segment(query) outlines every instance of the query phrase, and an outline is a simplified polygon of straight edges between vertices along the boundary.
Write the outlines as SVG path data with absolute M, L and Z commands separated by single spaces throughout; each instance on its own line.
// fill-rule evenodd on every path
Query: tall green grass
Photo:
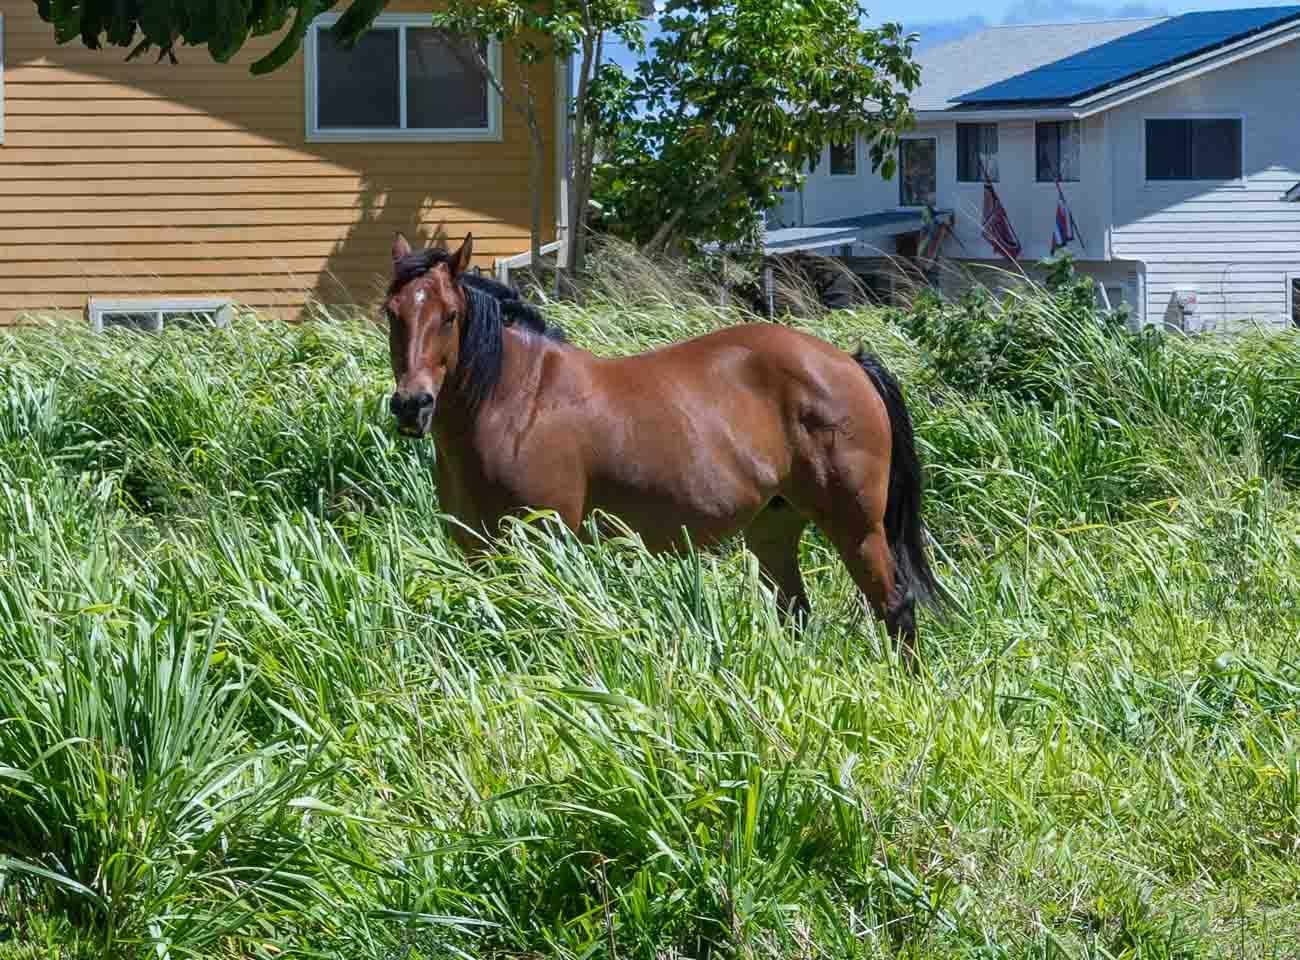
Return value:
M 485 566 L 467 566 L 437 519 L 436 463 L 430 446 L 397 441 L 383 409 L 389 384 L 383 340 L 363 322 L 290 327 L 247 318 L 225 331 L 93 336 L 61 323 L 0 340 L 0 957 L 1042 957 L 1295 957 L 1300 939 L 1300 503 L 1296 500 L 1300 341 L 1288 336 L 1192 341 L 1131 337 L 1098 320 L 1068 285 L 1008 303 L 922 304 L 905 316 L 841 312 L 798 323 L 847 348 L 869 343 L 903 379 L 925 459 L 938 572 L 955 599 L 947 621 L 922 620 L 924 677 L 908 680 L 820 536 L 803 545 L 816 614 L 803 636 L 784 631 L 750 557 L 735 548 L 682 557 L 650 557 L 630 534 L 583 544 L 543 519 L 515 522 Z M 648 347 L 737 319 L 700 298 L 686 311 L 607 300 L 585 308 L 553 307 L 575 339 L 608 354 Z

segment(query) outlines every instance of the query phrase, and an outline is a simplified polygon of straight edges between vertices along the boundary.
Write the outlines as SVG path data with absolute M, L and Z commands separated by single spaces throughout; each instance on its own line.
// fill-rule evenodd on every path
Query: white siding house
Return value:
M 1058 200 L 1057 178 L 1077 228 L 1069 248 L 1081 272 L 1096 277 L 1108 300 L 1128 303 L 1138 323 L 1170 323 L 1186 329 L 1222 329 L 1238 323 L 1291 324 L 1300 316 L 1300 101 L 1300 6 L 1097 23 L 993 28 L 921 56 L 921 89 L 912 97 L 919 121 L 900 147 L 899 172 L 890 181 L 871 171 L 864 145 L 827 152 L 797 193 L 790 193 L 770 219 L 769 236 L 779 244 L 783 227 L 808 227 L 910 210 L 919 213 L 925 201 L 953 226 L 942 248 L 937 281 L 951 293 L 968 281 L 1003 283 L 1050 254 Z M 984 176 L 988 174 L 1022 246 L 1016 264 L 999 254 L 983 233 Z M 890 231 L 864 231 L 852 239 L 853 254 L 891 256 L 914 249 L 918 221 L 902 219 Z M 1148 51 L 1170 51 L 1158 61 Z

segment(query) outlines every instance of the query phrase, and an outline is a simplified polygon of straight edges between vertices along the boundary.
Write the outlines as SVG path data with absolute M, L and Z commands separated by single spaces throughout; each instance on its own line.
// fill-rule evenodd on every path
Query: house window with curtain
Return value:
M 937 186 L 937 140 L 933 138 L 906 138 L 899 143 L 899 164 L 900 206 L 919 206 L 932 205 L 936 202 Z
M 1036 165 L 1036 181 L 1050 183 L 1058 181 L 1069 182 L 1080 180 L 1081 124 L 1077 121 L 1041 122 L 1035 125 Z
M 999 181 L 998 158 L 998 125 L 994 123 L 958 123 L 957 128 L 957 178 L 959 182 L 982 182 L 986 179 L 995 182 Z

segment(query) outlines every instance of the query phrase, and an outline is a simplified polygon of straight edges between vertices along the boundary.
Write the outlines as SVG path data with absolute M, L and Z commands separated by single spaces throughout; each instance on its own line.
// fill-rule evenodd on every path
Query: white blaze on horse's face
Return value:
M 457 280 L 469 262 L 470 236 L 455 254 L 436 249 L 413 255 L 401 234 L 394 244 L 394 280 L 385 308 L 389 318 L 391 363 L 396 385 L 389 405 L 401 433 L 410 436 L 425 436 L 431 431 L 439 394 L 450 372 L 455 370 L 459 344 L 459 327 L 468 304 Z

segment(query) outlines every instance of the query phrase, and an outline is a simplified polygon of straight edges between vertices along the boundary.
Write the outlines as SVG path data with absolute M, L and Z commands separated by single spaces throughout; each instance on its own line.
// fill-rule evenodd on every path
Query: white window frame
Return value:
M 230 324 L 233 313 L 233 304 L 228 299 L 198 298 L 144 298 L 112 299 L 91 297 L 86 310 L 94 333 L 102 333 L 105 327 L 104 319 L 107 314 L 153 314 L 154 320 L 153 331 L 163 330 L 165 323 L 162 315 L 173 313 L 213 313 L 215 327 L 225 327 Z
M 862 169 L 862 152 L 860 144 L 861 138 L 855 133 L 853 140 L 854 170 L 850 173 L 838 173 L 834 172 L 832 161 L 834 144 L 827 144 L 827 168 L 828 176 L 838 179 L 849 179 L 858 177 Z
M 1034 174 L 1034 183 L 1055 186 L 1057 180 L 1042 180 L 1038 178 L 1037 129 L 1039 125 L 1066 125 L 1073 124 L 1077 126 L 1079 131 L 1078 142 L 1078 178 L 1074 180 L 1060 180 L 1061 185 L 1072 183 L 1082 183 L 1084 179 L 1084 158 L 1087 145 L 1086 138 L 1086 124 L 1081 118 L 1068 118 L 1057 120 L 1034 120 L 1033 125 L 1032 143 Z
M 339 14 L 324 14 L 317 17 L 309 27 L 305 41 L 305 82 L 306 142 L 448 142 L 502 141 L 502 108 L 500 94 L 492 80 L 487 81 L 488 126 L 484 128 L 407 129 L 339 128 L 321 129 L 318 124 L 318 101 L 317 43 L 320 30 L 332 26 L 339 18 Z M 405 119 L 407 88 L 405 27 L 429 28 L 431 24 L 428 14 L 382 14 L 374 20 L 373 28 L 398 28 L 399 117 Z M 499 84 L 502 75 L 500 42 L 493 39 L 488 42 L 487 59 L 489 68 Z
M 5 70 L 5 42 L 4 15 L 0 12 L 0 144 L 4 144 L 5 116 L 4 76 Z
M 1246 187 L 1246 118 L 1244 114 L 1216 112 L 1212 113 L 1166 113 L 1142 115 L 1140 119 L 1139 167 L 1138 174 L 1146 189 L 1159 190 L 1175 189 L 1188 185 L 1196 186 L 1215 185 L 1240 188 Z M 1237 178 L 1221 179 L 1173 179 L 1147 180 L 1147 146 L 1146 129 L 1148 120 L 1237 120 L 1240 124 L 1240 145 L 1241 176 Z
M 898 159 L 897 170 L 899 183 L 897 209 L 901 211 L 913 211 L 924 208 L 924 204 L 906 204 L 902 203 L 903 178 L 902 159 L 901 155 L 903 143 L 907 141 L 923 141 L 928 140 L 934 142 L 935 162 L 935 205 L 938 206 L 938 197 L 940 182 L 939 172 L 942 168 L 941 139 L 936 133 L 902 135 L 898 139 Z

